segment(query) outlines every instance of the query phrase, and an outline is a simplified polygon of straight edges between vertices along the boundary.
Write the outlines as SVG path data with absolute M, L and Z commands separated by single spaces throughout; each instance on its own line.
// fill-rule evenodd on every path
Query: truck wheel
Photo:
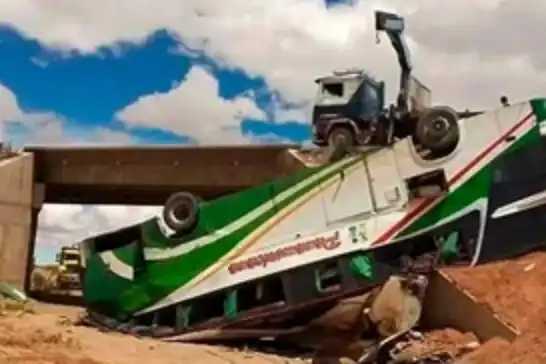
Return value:
M 418 120 L 416 125 L 415 136 L 417 140 L 422 146 L 435 152 L 443 152 L 447 150 L 453 150 L 456 146 L 459 140 L 459 129 L 457 113 L 452 109 L 448 107 L 435 107 L 426 111 L 424 115 Z
M 335 162 L 343 158 L 349 151 L 350 147 L 355 144 L 355 138 L 351 130 L 345 127 L 334 127 L 332 131 L 329 133 L 328 140 L 328 144 L 330 151 L 329 162 Z
M 196 196 L 187 192 L 179 192 L 170 196 L 165 203 L 162 214 L 163 215 L 163 219 L 166 225 L 177 233 L 188 234 L 194 230 L 199 221 L 199 207 L 200 199 Z

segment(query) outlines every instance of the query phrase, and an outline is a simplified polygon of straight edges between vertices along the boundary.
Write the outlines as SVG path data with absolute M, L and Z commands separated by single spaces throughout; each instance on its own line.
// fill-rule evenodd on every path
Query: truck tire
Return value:
M 179 192 L 170 196 L 165 203 L 162 213 L 163 220 L 168 227 L 179 234 L 189 234 L 195 229 L 199 221 L 200 206 L 200 198 L 188 192 Z
M 441 106 L 443 107 L 434 107 L 429 109 L 425 113 L 417 122 L 415 132 L 415 136 L 418 142 L 424 147 L 434 152 L 442 152 L 454 150 L 459 140 L 459 129 L 457 113 L 452 108 Z
M 338 161 L 344 157 L 345 155 L 349 153 L 349 149 L 355 144 L 355 136 L 349 128 L 342 126 L 338 126 L 333 128 L 330 132 L 328 136 L 328 146 L 330 150 L 329 161 L 334 162 Z

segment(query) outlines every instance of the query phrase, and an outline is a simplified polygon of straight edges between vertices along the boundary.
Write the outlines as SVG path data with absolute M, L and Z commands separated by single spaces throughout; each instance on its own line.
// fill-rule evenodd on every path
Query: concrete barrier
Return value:
M 7 159 L 0 160 L 0 281 L 7 283 L 21 289 L 25 287 L 27 276 L 27 267 L 33 253 L 31 241 L 33 238 L 32 233 L 34 229 L 32 221 L 33 185 L 33 154 L 26 153 Z
M 461 287 L 446 274 L 440 271 L 435 271 L 430 278 L 429 284 L 423 307 L 423 311 L 421 321 L 424 327 L 432 329 L 450 327 L 462 332 L 473 332 L 479 340 L 483 342 L 487 341 L 493 338 L 498 337 L 511 341 L 515 339 L 519 334 L 518 330 L 502 320 L 489 309 L 482 305 L 470 294 Z

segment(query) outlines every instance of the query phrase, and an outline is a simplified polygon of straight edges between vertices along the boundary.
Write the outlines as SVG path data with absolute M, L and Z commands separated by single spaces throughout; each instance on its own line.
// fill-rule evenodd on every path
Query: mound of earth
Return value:
M 468 356 L 465 363 L 496 364 L 534 364 L 546 362 L 546 252 L 536 252 L 516 259 L 484 265 L 473 268 L 454 268 L 445 270 L 457 283 L 466 289 L 481 303 L 489 308 L 500 317 L 513 325 L 521 334 L 512 344 L 501 340 L 493 340 L 485 344 L 478 350 Z

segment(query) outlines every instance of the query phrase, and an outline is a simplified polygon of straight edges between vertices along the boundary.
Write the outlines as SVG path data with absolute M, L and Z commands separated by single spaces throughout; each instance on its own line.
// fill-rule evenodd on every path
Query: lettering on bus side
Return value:
M 331 236 L 322 236 L 303 241 L 286 247 L 279 248 L 273 251 L 264 253 L 239 261 L 233 263 L 228 266 L 228 269 L 231 274 L 234 274 L 261 267 L 264 268 L 270 263 L 278 262 L 284 259 L 299 255 L 303 255 L 310 252 L 320 250 L 330 251 L 336 249 L 342 244 L 339 235 L 339 231 L 335 231 Z

